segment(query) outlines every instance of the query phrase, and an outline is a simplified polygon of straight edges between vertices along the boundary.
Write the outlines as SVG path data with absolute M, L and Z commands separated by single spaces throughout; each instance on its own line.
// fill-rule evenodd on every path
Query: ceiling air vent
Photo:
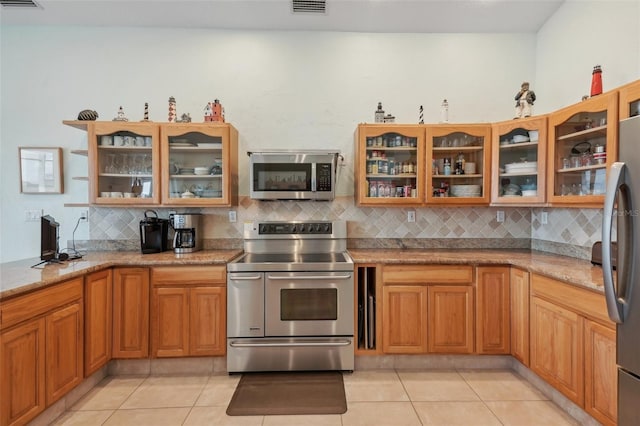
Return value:
M 33 0 L 0 0 L 0 4 L 4 7 L 19 8 L 40 8 L 41 6 Z
M 326 13 L 326 0 L 292 0 L 293 13 Z

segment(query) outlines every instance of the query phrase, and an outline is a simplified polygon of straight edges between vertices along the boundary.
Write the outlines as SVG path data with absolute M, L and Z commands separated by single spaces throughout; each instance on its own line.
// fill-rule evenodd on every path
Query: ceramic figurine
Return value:
M 419 107 L 419 124 L 424 124 L 423 110 L 423 106 L 421 104 Z
M 602 83 L 602 70 L 600 65 L 596 65 L 592 72 L 592 76 L 591 91 L 590 96 L 595 96 L 601 94 L 603 90 Z
M 441 115 L 440 122 L 443 123 L 448 123 L 449 119 L 449 104 L 447 100 L 448 99 L 444 99 L 441 105 Z
M 532 115 L 532 107 L 536 99 L 534 91 L 529 89 L 529 82 L 523 82 L 521 86 L 521 90 L 516 94 L 515 98 L 516 102 L 515 111 L 515 118 L 521 118 L 528 117 Z
M 94 121 L 98 118 L 98 114 L 96 111 L 87 109 L 79 112 L 78 116 L 78 120 L 89 121 Z
M 149 117 L 148 104 L 149 103 L 145 102 L 144 107 L 144 111 L 143 120 L 140 121 L 149 121 Z
M 211 121 L 218 122 L 224 122 L 224 110 L 221 104 L 218 99 L 215 99 L 213 104 L 211 105 L 212 109 Z
M 378 102 L 377 110 L 375 111 L 374 116 L 374 122 L 377 123 L 383 123 L 384 121 L 385 114 L 384 113 L 384 109 L 383 111 L 381 102 Z
M 176 122 L 185 123 L 189 123 L 192 121 L 189 113 L 184 113 L 183 115 L 182 113 L 181 119 L 176 121 Z
M 168 118 L 168 122 L 175 122 L 176 118 L 176 101 L 175 99 L 172 95 L 169 99 L 169 107 Z
M 210 102 L 208 102 L 204 110 L 204 121 L 207 122 L 213 121 L 212 118 L 213 111 L 212 110 L 212 103 Z
M 117 117 L 112 120 L 114 121 L 128 121 L 128 118 L 125 117 L 124 111 L 122 106 L 120 106 L 118 111 L 117 113 Z

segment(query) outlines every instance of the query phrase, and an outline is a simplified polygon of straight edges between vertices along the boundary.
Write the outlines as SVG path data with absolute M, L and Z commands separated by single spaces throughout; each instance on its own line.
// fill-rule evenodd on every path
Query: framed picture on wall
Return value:
M 26 147 L 19 147 L 20 173 L 20 192 L 27 194 L 58 193 L 63 193 L 63 173 L 62 148 L 58 147 L 52 148 Z

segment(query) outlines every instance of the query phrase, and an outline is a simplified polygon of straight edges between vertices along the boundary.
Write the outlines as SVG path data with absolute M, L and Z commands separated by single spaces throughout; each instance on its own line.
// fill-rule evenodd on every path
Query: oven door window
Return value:
M 253 166 L 253 191 L 267 192 L 272 191 L 312 191 L 312 163 L 255 163 Z
M 280 315 L 281 321 L 309 321 L 328 320 L 335 321 L 338 317 L 338 292 L 336 288 L 316 288 L 312 289 L 280 289 Z

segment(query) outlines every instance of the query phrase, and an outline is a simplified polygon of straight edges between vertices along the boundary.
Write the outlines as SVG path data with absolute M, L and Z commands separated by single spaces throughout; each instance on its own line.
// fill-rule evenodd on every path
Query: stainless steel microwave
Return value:
M 336 174 L 337 161 L 339 153 L 335 151 L 314 150 L 298 151 L 283 150 L 275 151 L 249 152 L 250 160 L 250 195 L 252 199 L 265 200 L 333 200 L 335 196 Z

